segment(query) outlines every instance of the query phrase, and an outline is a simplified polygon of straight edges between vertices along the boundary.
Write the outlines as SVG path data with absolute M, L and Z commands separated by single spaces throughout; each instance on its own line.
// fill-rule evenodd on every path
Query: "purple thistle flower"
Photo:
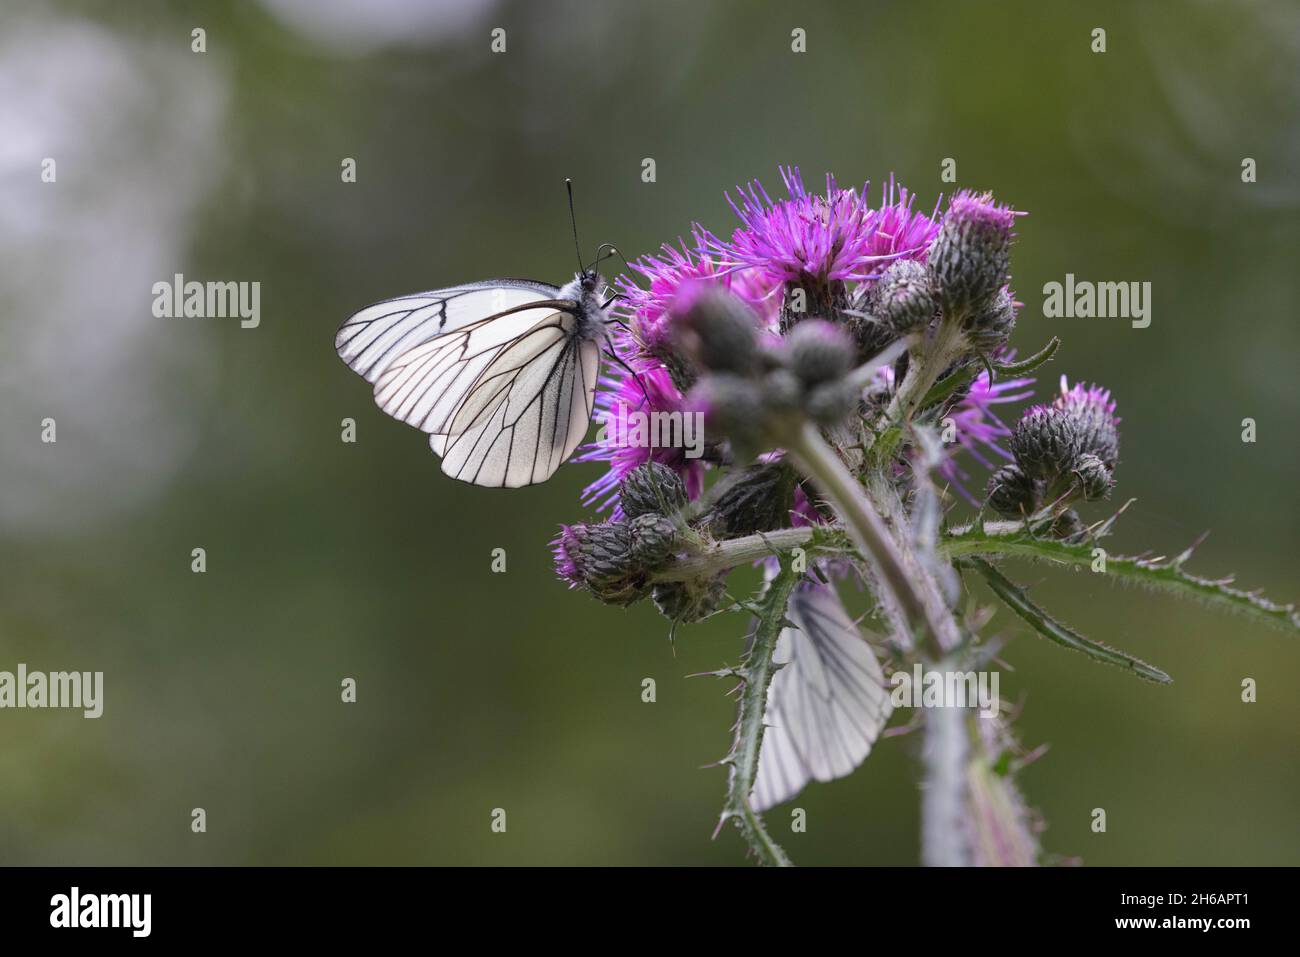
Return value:
M 1109 390 L 1096 385 L 1085 386 L 1080 382 L 1069 388 L 1066 376 L 1062 375 L 1060 382 L 1060 393 L 1052 403 L 1052 407 L 1066 414 L 1073 424 L 1079 435 L 1082 451 L 1098 456 L 1108 468 L 1113 469 L 1118 461 L 1119 441 L 1118 426 L 1120 419 L 1115 415 L 1116 405 Z
M 1084 385 L 1081 381 L 1070 387 L 1066 376 L 1063 373 L 1060 380 L 1060 393 L 1051 404 L 1060 409 L 1068 411 L 1074 409 L 1086 410 L 1090 414 L 1109 419 L 1114 426 L 1122 420 L 1114 415 L 1117 405 L 1112 398 L 1109 390 L 1097 385 Z
M 951 198 L 938 235 L 928 251 L 927 265 L 945 307 L 952 310 L 978 308 L 1007 283 L 1010 245 L 1014 236 L 1013 228 L 1016 217 L 1024 214 L 994 201 L 991 194 L 961 190 Z
M 557 576 L 568 583 L 568 588 L 574 588 L 584 584 L 576 559 L 580 545 L 580 538 L 584 525 L 561 525 L 559 533 L 551 543 L 554 565 Z
M 712 236 L 697 225 L 692 234 L 695 244 L 692 248 L 681 240 L 679 248 L 664 244 L 660 254 L 647 254 L 629 264 L 649 282 L 649 288 L 644 288 L 628 277 L 621 277 L 615 282 L 622 297 L 614 309 L 615 316 L 630 321 L 637 347 L 650 355 L 673 348 L 672 335 L 668 325 L 668 314 L 680 297 L 694 285 L 716 286 L 731 292 L 752 306 L 762 322 L 775 322 L 778 304 L 774 296 L 777 286 L 764 282 L 756 270 L 730 270 L 720 264 L 707 249 Z
M 1017 217 L 1025 214 L 1006 205 L 995 201 L 991 192 L 978 193 L 972 190 L 959 190 L 951 199 L 944 217 L 964 226 L 985 229 L 991 232 L 1003 232 L 1014 235 L 1012 231 Z
M 911 198 L 903 189 L 896 200 L 893 181 L 886 192 L 884 209 L 871 209 L 865 184 L 862 191 L 839 188 L 833 176 L 827 174 L 825 194 L 811 193 L 804 186 L 798 167 L 785 167 L 780 170 L 789 198 L 774 201 L 757 180 L 739 189 L 739 202 L 728 193 L 727 199 L 742 224 L 725 243 L 711 236 L 709 247 L 728 268 L 756 268 L 773 282 L 792 283 L 865 280 L 875 277 L 875 264 L 909 254 L 921 256 L 939 228 L 930 218 L 911 212 Z
M 1032 396 L 1033 377 L 995 381 L 990 386 L 988 372 L 984 371 L 973 381 L 969 391 L 948 414 L 955 426 L 956 441 L 951 448 L 952 455 L 943 462 L 939 469 L 940 474 L 949 481 L 961 497 L 976 507 L 981 502 L 967 490 L 964 483 L 971 478 L 954 456 L 963 451 L 985 468 L 992 470 L 997 466 L 983 453 L 988 452 L 1009 462 L 1014 457 L 1000 444 L 1013 433 L 994 413 L 993 406 L 1021 401 Z M 1009 361 L 1014 354 L 1008 352 L 1003 361 Z
M 883 194 L 875 232 L 868 246 L 869 255 L 882 258 L 923 260 L 931 244 L 939 232 L 941 221 L 939 213 L 941 197 L 930 215 L 913 211 L 912 206 L 915 196 L 904 187 L 896 185 L 892 174 Z
M 653 360 L 634 356 L 628 363 L 637 372 L 634 377 L 620 368 L 602 377 L 595 401 L 597 419 L 605 424 L 605 440 L 584 445 L 574 460 L 581 462 L 608 462 L 609 471 L 585 488 L 582 495 L 582 503 L 602 511 L 613 508 L 612 518 L 617 521 L 623 517 L 618 503 L 619 487 L 628 473 L 648 461 L 654 461 L 673 469 L 682 479 L 689 498 L 695 500 L 703 490 L 705 465 L 702 459 L 687 459 L 685 449 L 678 447 L 654 447 L 620 443 L 621 430 L 614 427 L 620 416 L 624 422 L 631 413 L 679 413 L 687 415 L 697 412 L 675 387 L 668 372 Z

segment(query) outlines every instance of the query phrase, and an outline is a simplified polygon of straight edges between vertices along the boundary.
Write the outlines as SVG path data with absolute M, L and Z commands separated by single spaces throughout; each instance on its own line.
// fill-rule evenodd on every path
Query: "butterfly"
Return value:
M 453 478 L 482 486 L 514 488 L 544 482 L 570 457 L 586 435 L 592 413 L 602 345 L 606 344 L 610 299 L 601 300 L 602 281 L 595 270 L 602 257 L 599 253 L 592 268 L 583 268 L 563 287 L 531 280 L 499 279 L 476 282 L 382 301 L 360 310 L 343 323 L 336 334 L 335 349 L 348 366 L 372 384 L 375 401 L 384 412 L 428 434 L 432 451 L 442 459 L 442 470 Z
M 765 811 L 796 796 L 810 780 L 825 782 L 848 775 L 864 761 L 892 712 L 892 702 L 880 664 L 831 585 L 809 584 L 794 590 L 787 611 L 788 624 L 779 635 L 772 661 L 781 666 L 769 686 L 765 714 L 766 729 L 760 745 L 757 772 L 749 803 L 756 812 Z

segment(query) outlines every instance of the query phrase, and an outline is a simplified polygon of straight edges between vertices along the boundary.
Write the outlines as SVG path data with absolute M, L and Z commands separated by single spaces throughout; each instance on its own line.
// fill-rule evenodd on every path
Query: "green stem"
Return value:
M 934 339 L 925 344 L 924 353 L 913 352 L 906 375 L 895 393 L 885 414 L 885 422 L 891 425 L 902 425 L 911 420 L 940 376 L 963 350 L 960 316 L 945 317 L 938 327 Z
M 759 754 L 764 730 L 764 714 L 769 687 L 776 670 L 772 660 L 778 639 L 785 624 L 785 612 L 790 595 L 800 575 L 795 572 L 788 557 L 782 556 L 780 573 L 770 582 L 758 610 L 758 621 L 753 640 L 745 665 L 739 673 L 743 681 L 740 698 L 740 710 L 734 747 L 727 760 L 730 769 L 728 793 L 720 824 L 734 818 L 750 848 L 761 863 L 773 866 L 793 866 L 789 857 L 767 832 L 758 813 L 753 810 L 749 800 L 757 774 Z
M 785 447 L 799 466 L 823 492 L 837 512 L 862 556 L 873 569 L 882 589 L 904 618 L 917 647 L 932 645 L 931 659 L 936 661 L 955 640 L 954 631 L 926 598 L 920 583 L 909 574 L 902 557 L 886 526 L 867 499 L 863 488 L 811 423 L 804 423 L 799 432 L 787 440 Z
M 786 528 L 712 543 L 693 553 L 688 554 L 651 573 L 652 581 L 687 581 L 705 577 L 782 552 L 801 547 L 809 551 L 840 552 L 849 548 L 847 540 L 839 541 L 844 535 L 808 526 L 795 528 Z

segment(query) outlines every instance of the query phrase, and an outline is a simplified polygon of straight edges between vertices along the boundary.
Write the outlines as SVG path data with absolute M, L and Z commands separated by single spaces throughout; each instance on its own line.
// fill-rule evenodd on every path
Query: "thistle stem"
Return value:
M 788 558 L 783 558 L 781 570 L 769 585 L 760 607 L 753 641 L 742 673 L 743 679 L 735 742 L 728 760 L 730 773 L 727 799 L 719 825 L 732 818 L 736 819 L 743 836 L 760 863 L 773 866 L 792 866 L 792 862 L 780 846 L 771 838 L 749 800 L 756 779 L 759 755 L 764 729 L 764 714 L 769 687 L 776 670 L 772 660 L 778 639 L 785 622 L 785 612 L 790 595 L 800 575 L 795 573 Z
M 873 569 L 886 596 L 901 613 L 917 646 L 932 645 L 934 650 L 929 657 L 935 661 L 945 653 L 945 645 L 951 643 L 952 632 L 909 573 L 897 546 L 884 523 L 868 500 L 863 488 L 812 424 L 805 422 L 796 435 L 786 442 L 786 448 L 801 468 L 818 486 L 836 510 L 862 556 Z
M 880 590 L 900 612 L 924 661 L 935 663 L 929 667 L 941 670 L 952 666 L 948 655 L 958 644 L 959 632 L 940 595 L 937 583 L 913 560 L 909 565 L 901 544 L 895 541 L 864 489 L 813 425 L 805 423 L 795 440 L 785 445 L 795 460 L 832 503 L 862 555 L 874 569 Z M 963 826 L 966 797 L 966 768 L 968 748 L 964 735 L 962 710 L 938 707 L 926 714 L 925 783 L 922 804 L 922 861 L 929 866 L 953 866 L 970 862 L 969 841 Z
M 826 529 L 803 526 L 772 531 L 711 543 L 698 552 L 690 553 L 651 573 L 651 581 L 686 581 L 710 576 L 729 569 L 799 547 L 818 552 L 841 552 L 850 548 L 842 533 L 830 532 Z M 824 540 L 814 541 L 820 535 Z
M 970 843 L 965 829 L 967 794 L 966 770 L 969 757 L 969 742 L 965 726 L 966 709 L 949 706 L 928 709 L 925 714 L 923 760 L 925 774 L 922 799 L 922 866 L 968 866 L 971 862 Z
M 962 351 L 961 317 L 946 317 L 939 326 L 933 339 L 927 343 L 924 352 L 914 351 L 911 356 L 907 373 L 892 399 L 884 417 L 885 424 L 900 425 L 911 420 L 941 375 Z

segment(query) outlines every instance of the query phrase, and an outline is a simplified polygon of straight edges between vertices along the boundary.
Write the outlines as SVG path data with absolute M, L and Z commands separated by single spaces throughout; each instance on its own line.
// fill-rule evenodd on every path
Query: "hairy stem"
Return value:
M 972 858 L 969 838 L 965 824 L 967 813 L 967 766 L 969 758 L 969 742 L 965 725 L 966 709 L 955 707 L 928 708 L 925 714 L 923 757 L 925 773 L 922 801 L 922 865 L 927 866 L 968 866 Z
M 729 758 L 729 787 L 720 825 L 729 819 L 735 819 L 749 847 L 761 863 L 774 866 L 791 866 L 792 862 L 780 846 L 771 838 L 749 800 L 757 774 L 759 753 L 764 730 L 764 714 L 769 686 L 776 669 L 772 660 L 778 639 L 785 623 L 785 613 L 790 595 L 799 577 L 788 558 L 782 557 L 780 573 L 770 582 L 757 611 L 758 619 L 751 648 L 744 666 L 739 672 L 743 681 L 735 742 Z
M 884 523 L 867 498 L 863 488 L 811 423 L 804 423 L 798 433 L 786 442 L 786 448 L 799 466 L 826 496 L 840 517 L 862 556 L 874 570 L 885 595 L 901 613 L 911 632 L 913 641 L 918 646 L 932 646 L 931 660 L 941 657 L 952 637 L 952 632 L 922 590 L 922 585 L 909 574 L 898 548 Z
M 908 370 L 891 401 L 885 415 L 885 422 L 891 425 L 901 425 L 911 420 L 921 406 L 940 376 L 963 350 L 960 317 L 945 317 L 939 326 L 932 341 L 925 344 L 924 354 L 913 352 L 909 364 Z
M 842 534 L 807 526 L 795 528 L 788 528 L 710 543 L 697 552 L 688 554 L 651 573 L 652 581 L 686 581 L 705 577 L 797 547 L 802 547 L 809 551 L 842 552 L 850 547 Z

